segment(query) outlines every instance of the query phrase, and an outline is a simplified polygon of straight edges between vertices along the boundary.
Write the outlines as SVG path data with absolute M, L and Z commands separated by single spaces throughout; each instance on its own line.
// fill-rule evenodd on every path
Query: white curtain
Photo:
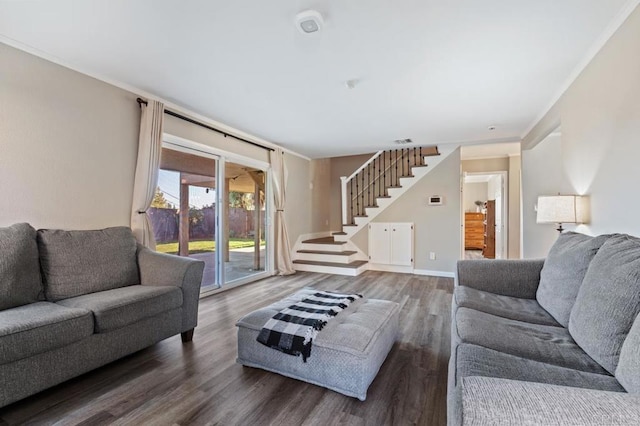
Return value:
M 152 227 L 147 212 L 153 200 L 157 185 L 163 130 L 164 105 L 160 102 L 149 100 L 147 105 L 141 103 L 141 117 L 138 152 L 133 195 L 131 222 L 131 228 L 138 242 L 145 246 L 155 250 L 155 240 Z
M 286 185 L 288 174 L 284 160 L 283 152 L 280 148 L 271 152 L 271 162 L 273 181 L 273 188 L 276 212 L 275 220 L 276 258 L 276 265 L 279 275 L 289 275 L 295 273 L 291 256 L 290 245 L 284 215 L 286 200 Z

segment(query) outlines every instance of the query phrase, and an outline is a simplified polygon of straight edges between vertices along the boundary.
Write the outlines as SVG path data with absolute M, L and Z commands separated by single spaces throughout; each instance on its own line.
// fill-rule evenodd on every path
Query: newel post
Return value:
M 341 179 L 341 184 L 342 212 L 342 225 L 347 224 L 348 217 L 347 216 L 347 208 L 348 210 L 347 201 L 347 177 L 343 176 L 339 178 Z

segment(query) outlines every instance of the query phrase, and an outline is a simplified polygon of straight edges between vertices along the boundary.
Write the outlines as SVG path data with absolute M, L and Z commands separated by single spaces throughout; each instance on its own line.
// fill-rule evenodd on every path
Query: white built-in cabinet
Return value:
M 386 265 L 413 266 L 413 223 L 369 223 L 369 255 L 371 263 Z

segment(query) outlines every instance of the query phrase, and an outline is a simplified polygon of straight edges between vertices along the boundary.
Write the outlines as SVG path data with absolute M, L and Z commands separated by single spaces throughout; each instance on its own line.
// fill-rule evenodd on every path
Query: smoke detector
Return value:
M 312 10 L 306 10 L 297 14 L 295 18 L 296 26 L 303 34 L 309 34 L 319 32 L 322 28 L 323 24 L 323 20 L 322 16 L 318 11 Z
M 394 143 L 400 145 L 404 145 L 413 143 L 412 139 L 408 138 L 404 139 L 399 139 L 394 141 Z

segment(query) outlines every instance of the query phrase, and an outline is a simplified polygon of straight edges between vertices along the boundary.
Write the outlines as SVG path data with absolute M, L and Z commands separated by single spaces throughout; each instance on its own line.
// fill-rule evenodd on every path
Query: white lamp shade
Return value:
M 588 198 L 583 196 L 571 195 L 557 195 L 555 196 L 539 196 L 537 206 L 537 223 L 586 223 L 588 220 Z

